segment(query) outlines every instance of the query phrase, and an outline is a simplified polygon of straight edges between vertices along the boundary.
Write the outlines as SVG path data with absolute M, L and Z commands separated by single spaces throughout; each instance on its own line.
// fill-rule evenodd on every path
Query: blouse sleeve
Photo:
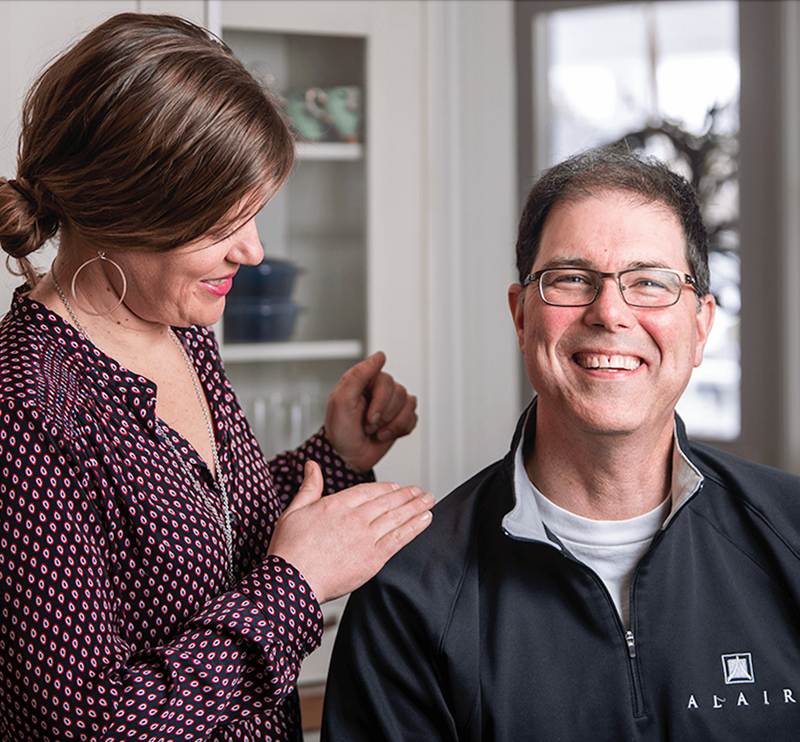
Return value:
M 41 413 L 11 398 L 0 405 L 0 581 L 4 616 L 0 626 L 0 738 L 19 740 L 206 740 L 220 725 L 261 713 L 281 713 L 280 704 L 293 689 L 302 659 L 320 643 L 323 617 L 308 585 L 287 562 L 269 556 L 232 589 L 197 605 L 192 617 L 181 625 L 170 626 L 169 603 L 186 599 L 184 586 L 155 577 L 136 588 L 150 599 L 132 598 L 118 586 L 133 577 L 126 572 L 117 530 L 109 526 L 109 516 L 95 481 L 104 461 L 93 461 L 90 451 L 83 469 L 63 451 L 57 431 L 41 420 Z M 153 640 L 136 633 L 136 612 L 147 612 L 147 622 L 162 625 L 161 639 Z M 159 549 L 157 533 L 134 532 L 130 549 Z M 152 562 L 170 569 L 157 552 Z M 335 479 L 336 464 L 331 460 L 329 477 Z M 309 443 L 315 451 L 324 444 Z
M 325 495 L 365 482 L 375 481 L 373 470 L 360 475 L 349 467 L 333 448 L 327 438 L 323 426 L 317 434 L 313 436 L 297 449 L 278 454 L 268 464 L 279 495 L 286 505 L 298 490 L 303 480 L 304 464 L 310 459 L 316 461 L 321 467 L 325 483 Z

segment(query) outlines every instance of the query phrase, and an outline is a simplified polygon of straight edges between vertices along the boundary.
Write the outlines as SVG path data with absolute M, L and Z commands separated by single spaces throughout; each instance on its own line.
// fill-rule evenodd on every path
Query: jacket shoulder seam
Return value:
M 750 553 L 741 548 L 741 546 L 733 540 L 710 518 L 698 508 L 692 507 L 692 511 L 706 523 L 728 543 L 755 564 L 772 579 L 775 579 L 770 569 L 764 564 Z M 742 504 L 750 512 L 768 529 L 794 557 L 800 560 L 800 555 L 797 551 L 769 522 L 762 513 L 748 503 L 743 501 Z

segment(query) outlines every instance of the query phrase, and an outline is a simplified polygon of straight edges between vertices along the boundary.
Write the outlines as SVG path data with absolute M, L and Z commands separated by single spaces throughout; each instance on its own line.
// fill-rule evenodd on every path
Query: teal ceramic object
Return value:
M 361 119 L 361 93 L 360 88 L 352 86 L 345 86 L 327 89 L 327 112 L 334 127 L 340 139 L 347 141 L 358 141 L 358 136 Z

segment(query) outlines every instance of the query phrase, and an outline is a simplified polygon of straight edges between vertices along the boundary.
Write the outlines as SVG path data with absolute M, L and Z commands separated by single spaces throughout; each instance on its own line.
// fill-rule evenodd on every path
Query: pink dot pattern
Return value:
M 231 502 L 235 553 L 233 586 L 227 586 L 225 537 L 156 429 L 155 387 L 148 379 L 127 372 L 46 307 L 29 300 L 19 290 L 0 330 L 0 740 L 298 740 L 302 738 L 295 684 L 302 660 L 319 644 L 322 628 L 320 607 L 303 577 L 282 559 L 265 554 L 274 523 L 301 483 L 304 462 L 311 457 L 321 464 L 329 493 L 362 481 L 332 450 L 322 431 L 299 448 L 266 462 L 223 371 L 214 335 L 203 327 L 178 331 L 196 368 L 213 412 L 221 466 Z M 214 498 L 218 497 L 210 471 L 188 442 L 169 428 L 175 445 Z

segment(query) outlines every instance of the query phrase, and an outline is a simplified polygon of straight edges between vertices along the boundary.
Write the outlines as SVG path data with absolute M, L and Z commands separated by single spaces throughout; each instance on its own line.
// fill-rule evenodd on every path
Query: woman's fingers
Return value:
M 429 493 L 425 493 L 418 486 L 411 486 L 388 492 L 370 499 L 365 499 L 356 506 L 360 511 L 360 515 L 366 520 L 366 526 L 380 532 L 376 539 L 382 536 L 392 523 L 399 525 L 415 515 L 431 508 L 434 503 L 434 499 Z
M 409 395 L 405 387 L 394 381 L 393 377 L 385 372 L 381 372 L 372 380 L 369 397 L 369 403 L 365 415 L 365 431 L 368 435 L 372 435 L 393 419 L 403 407 Z
M 396 439 L 409 434 L 416 426 L 418 419 L 416 412 L 417 400 L 415 396 L 406 396 L 403 406 L 395 412 L 390 420 L 384 421 L 382 426 L 374 435 L 378 440 L 383 442 Z
M 316 488 L 311 477 L 307 477 L 303 485 L 308 491 L 304 492 L 305 504 L 293 504 L 284 512 L 276 525 L 268 553 L 282 557 L 295 566 L 304 576 L 321 603 L 351 592 L 376 574 L 387 560 L 408 543 L 431 522 L 430 508 L 434 505 L 434 498 L 417 486 L 403 487 L 393 483 L 370 483 L 362 484 L 316 500 Z
M 287 509 L 296 509 L 307 506 L 320 499 L 324 488 L 324 482 L 321 470 L 319 464 L 314 461 L 308 460 L 304 467 L 304 479 L 297 493 Z
M 380 515 L 372 521 L 371 526 L 376 538 L 375 545 L 379 552 L 383 554 L 384 563 L 423 530 L 432 521 L 432 514 L 430 509 L 434 503 L 434 498 L 428 493 L 423 493 L 397 507 L 391 509 Z
M 401 487 L 398 483 L 382 482 L 369 482 L 356 485 L 328 496 L 325 500 L 326 504 L 339 503 L 353 509 L 370 504 L 377 509 L 381 507 L 388 509 L 393 503 L 400 504 L 420 494 L 422 490 L 418 486 Z

